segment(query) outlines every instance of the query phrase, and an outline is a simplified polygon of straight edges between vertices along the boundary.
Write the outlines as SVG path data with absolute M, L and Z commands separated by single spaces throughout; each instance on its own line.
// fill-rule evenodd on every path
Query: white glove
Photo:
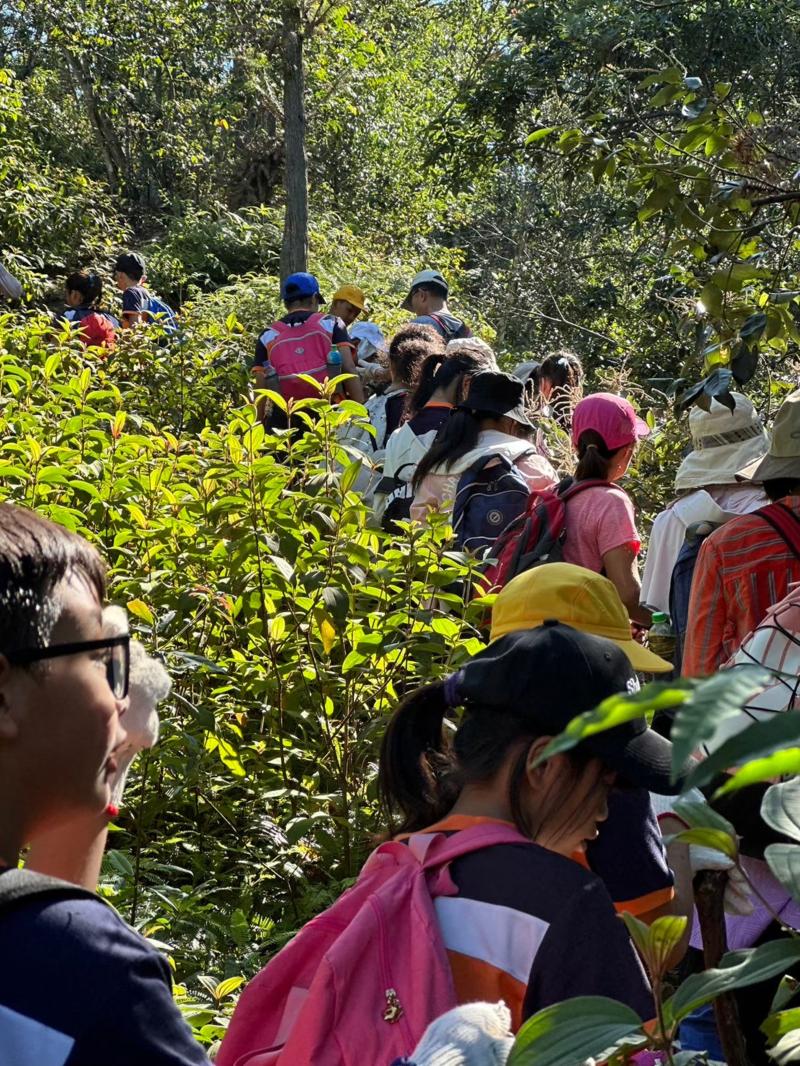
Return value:
M 414 1066 L 505 1066 L 514 1041 L 510 1030 L 511 1022 L 510 1012 L 504 1002 L 494 1004 L 484 1003 L 470 1003 L 451 1010 L 430 1024 L 414 1052 L 407 1061 Z
M 741 871 L 728 856 L 717 850 L 693 844 L 688 847 L 692 874 L 702 870 L 728 871 L 728 876 L 724 897 L 724 906 L 726 913 L 743 916 L 751 914 L 754 909 L 753 896 L 746 878 Z M 677 798 L 651 793 L 651 803 L 661 826 L 661 818 L 672 816 L 680 820 L 680 815 L 673 810 Z M 706 803 L 705 796 L 697 789 L 691 789 L 683 798 L 696 803 Z
M 131 763 L 140 750 L 154 746 L 158 738 L 159 720 L 156 707 L 169 693 L 171 686 L 170 678 L 161 662 L 148 655 L 143 645 L 136 638 L 130 641 L 130 672 L 129 705 L 123 717 L 123 725 L 127 733 L 127 740 L 116 752 L 118 770 L 111 782 L 111 804 L 116 807 L 120 806 L 127 776 Z M 103 629 L 106 636 L 120 635 L 128 632 L 128 621 L 126 612 L 121 607 L 111 606 L 103 610 Z

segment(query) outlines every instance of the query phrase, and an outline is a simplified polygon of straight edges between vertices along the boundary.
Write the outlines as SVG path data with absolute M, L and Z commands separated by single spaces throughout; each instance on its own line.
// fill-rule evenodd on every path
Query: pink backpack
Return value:
M 313 313 L 303 323 L 292 325 L 276 320 L 270 328 L 279 336 L 269 344 L 268 353 L 270 363 L 279 377 L 281 394 L 287 399 L 299 399 L 319 396 L 318 392 L 308 383 L 297 377 L 298 374 L 307 374 L 321 382 L 330 375 L 327 363 L 332 347 L 332 335 L 322 324 L 327 315 L 320 313 Z
M 433 906 L 433 898 L 458 894 L 446 867 L 456 858 L 493 845 L 531 843 L 512 827 L 489 822 L 446 836 L 440 833 L 411 835 L 407 844 L 392 841 L 379 846 L 367 860 L 356 883 L 326 911 L 308 923 L 248 985 L 240 999 L 218 1055 L 215 1066 L 377 1066 L 411 1053 L 430 1022 L 457 1005 L 450 967 Z

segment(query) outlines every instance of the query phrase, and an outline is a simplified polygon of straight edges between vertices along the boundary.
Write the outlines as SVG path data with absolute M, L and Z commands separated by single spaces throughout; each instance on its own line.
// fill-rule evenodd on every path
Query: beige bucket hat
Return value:
M 800 388 L 787 397 L 778 412 L 773 425 L 769 450 L 764 457 L 751 463 L 738 472 L 737 476 L 739 480 L 761 482 L 774 479 L 795 478 L 800 482 Z
M 679 492 L 714 485 L 735 484 L 738 471 L 765 456 L 769 445 L 768 437 L 751 401 L 741 393 L 730 393 L 735 405 L 734 411 L 713 399 L 708 412 L 696 406 L 690 413 L 689 423 L 693 446 L 680 465 L 675 478 L 675 487 Z

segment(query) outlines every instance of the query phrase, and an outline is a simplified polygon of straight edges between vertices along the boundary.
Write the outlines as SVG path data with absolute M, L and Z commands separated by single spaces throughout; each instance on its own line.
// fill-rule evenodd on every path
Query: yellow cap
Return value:
M 334 294 L 332 298 L 332 302 L 339 300 L 347 301 L 357 308 L 362 312 L 366 310 L 366 298 L 364 292 L 357 286 L 351 284 L 347 284 L 340 287 Z
M 672 669 L 672 665 L 632 639 L 629 618 L 616 588 L 610 580 L 588 569 L 567 563 L 551 563 L 536 567 L 514 578 L 499 594 L 493 607 L 490 640 L 495 640 L 511 632 L 535 628 L 551 618 L 586 633 L 610 639 L 624 651 L 635 670 L 650 673 L 663 673 Z

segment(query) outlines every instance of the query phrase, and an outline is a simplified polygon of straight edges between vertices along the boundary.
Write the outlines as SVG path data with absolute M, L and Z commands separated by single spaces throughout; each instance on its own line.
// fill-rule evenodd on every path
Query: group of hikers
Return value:
M 618 915 L 626 910 L 648 924 L 667 914 L 689 919 L 669 962 L 688 971 L 702 968 L 702 942 L 694 921 L 693 877 L 701 870 L 730 869 L 725 898 L 728 944 L 748 947 L 800 927 L 800 910 L 763 861 L 764 846 L 780 838 L 757 819 L 761 795 L 745 789 L 723 811 L 740 833 L 747 881 L 724 855 L 675 840 L 685 825 L 673 805 L 691 766 L 752 722 L 797 708 L 800 668 L 800 389 L 786 396 L 769 434 L 746 396 L 690 413 L 691 444 L 677 472 L 674 498 L 655 519 L 642 574 L 637 514 L 622 482 L 649 427 L 625 396 L 588 392 L 579 358 L 567 351 L 503 372 L 492 350 L 447 308 L 448 284 L 439 272 L 425 269 L 413 279 L 403 305 L 414 317 L 386 343 L 375 323 L 358 321 L 368 306 L 362 289 L 342 285 L 327 308 L 314 275 L 294 273 L 280 287 L 286 313 L 259 337 L 253 366 L 257 414 L 274 433 L 304 433 L 315 420 L 295 413 L 294 403 L 320 395 L 314 383 L 341 377 L 338 395 L 363 402 L 368 413 L 341 431 L 341 445 L 363 459 L 362 491 L 383 528 L 402 536 L 405 523 L 447 518 L 455 546 L 475 561 L 475 591 L 496 591 L 485 647 L 445 679 L 433 678 L 405 696 L 386 724 L 379 753 L 378 786 L 387 831 L 351 889 L 298 933 L 245 988 L 215 1060 L 218 1066 L 459 1066 L 504 1063 L 519 1025 L 540 1009 L 577 996 L 607 996 L 629 1006 L 645 1023 L 656 1015 L 649 977 Z M 207 1062 L 171 1000 L 167 963 L 94 893 L 109 824 L 118 813 L 130 760 L 158 739 L 157 703 L 170 691 L 167 673 L 128 632 L 123 613 L 105 604 L 105 564 L 88 542 L 29 510 L 2 502 L 0 521 L 0 955 L 14 964 L 0 968 L 0 1061 L 19 1066 L 185 1066 Z M 650 725 L 642 718 L 592 736 L 568 752 L 549 754 L 547 745 L 574 718 L 613 694 L 638 692 L 642 678 L 711 674 L 751 661 L 780 672 L 675 775 L 668 718 Z M 128 323 L 147 322 L 149 293 L 141 285 L 145 265 L 130 252 L 116 266 Z M 739 999 L 751 1062 L 768 1062 L 760 1027 L 774 990 L 757 986 Z M 682 1047 L 724 1057 L 711 1012 L 700 1008 L 681 1027 Z

